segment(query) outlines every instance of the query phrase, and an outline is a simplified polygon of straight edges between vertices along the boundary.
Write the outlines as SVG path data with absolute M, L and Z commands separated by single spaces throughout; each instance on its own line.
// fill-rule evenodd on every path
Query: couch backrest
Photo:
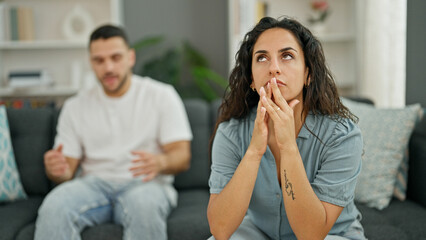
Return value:
M 55 134 L 57 119 L 59 111 L 50 109 L 23 109 L 17 110 L 8 108 L 7 112 L 11 136 L 15 157 L 20 174 L 21 181 L 27 194 L 32 195 L 45 195 L 51 188 L 52 184 L 47 178 L 44 171 L 43 158 L 44 153 L 52 147 Z M 210 173 L 209 140 L 218 114 L 217 110 L 221 101 L 217 100 L 210 104 L 203 100 L 199 99 L 186 99 L 184 103 L 188 116 L 190 122 L 193 135 L 191 168 L 187 171 L 176 176 L 175 185 L 176 189 L 201 188 L 208 188 L 208 180 Z M 408 196 L 409 198 L 426 206 L 426 156 L 426 114 L 423 119 L 417 124 L 410 139 L 409 152 Z
M 210 175 L 210 168 L 209 145 L 210 139 L 214 125 L 215 125 L 218 114 L 218 108 L 222 100 L 219 99 L 210 103 L 200 99 L 185 99 L 184 103 L 191 127 L 193 138 L 191 145 L 192 158 L 191 159 L 191 166 L 188 171 L 178 174 L 175 179 L 175 187 L 179 190 L 193 188 L 204 188 L 208 189 L 208 179 Z
M 177 175 L 175 179 L 175 186 L 178 190 L 197 187 L 204 188 L 208 187 L 209 168 L 210 168 L 208 153 L 208 145 L 211 132 L 211 117 L 210 106 L 207 102 L 200 99 L 185 99 L 184 103 L 191 127 L 193 138 L 191 145 L 191 166 L 189 170 Z
M 14 151 L 15 158 L 25 192 L 29 195 L 44 195 L 51 189 L 51 183 L 47 178 L 44 171 L 43 156 L 46 151 L 50 149 L 53 143 L 54 131 L 54 110 L 50 109 L 8 109 L 7 113 L 10 129 L 12 144 Z
M 11 138 L 17 164 L 19 170 L 22 183 L 27 194 L 32 195 L 44 195 L 50 190 L 53 185 L 46 177 L 43 162 L 43 154 L 52 147 L 56 131 L 56 127 L 59 111 L 51 109 L 8 109 L 7 115 L 10 124 Z M 210 171 L 209 148 L 209 144 L 212 128 L 216 120 L 218 107 L 220 102 L 216 101 L 211 104 L 201 99 L 188 99 L 183 101 L 187 112 L 193 135 L 193 140 L 191 144 L 192 155 L 191 166 L 189 170 L 177 175 L 175 179 L 175 186 L 177 189 L 200 188 L 208 188 L 208 180 Z

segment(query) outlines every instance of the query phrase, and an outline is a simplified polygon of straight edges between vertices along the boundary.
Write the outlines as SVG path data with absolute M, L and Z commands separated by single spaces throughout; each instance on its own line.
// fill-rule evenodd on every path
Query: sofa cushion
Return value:
M 23 189 L 20 179 L 19 173 L 16 164 L 11 141 L 8 121 L 5 108 L 6 109 L 4 105 L 0 105 L 0 202 L 11 201 L 21 199 L 25 199 L 27 196 Z
M 53 109 L 8 109 L 7 113 L 10 125 L 10 132 L 16 160 L 24 190 L 29 195 L 44 195 L 50 190 L 50 183 L 46 176 L 44 168 L 43 159 L 44 153 L 51 148 L 53 141 L 52 134 L 53 126 Z
M 207 207 L 210 194 L 209 193 L 208 189 L 201 189 L 197 190 L 187 190 L 179 191 L 178 208 L 175 208 L 171 213 L 168 219 L 167 226 L 169 240 L 178 240 L 183 239 L 188 240 L 207 239 L 210 235 L 210 230 L 207 218 Z
M 365 231 L 365 234 L 368 239 L 379 240 L 388 240 L 393 239 L 397 240 L 408 239 L 423 239 L 426 235 L 426 209 L 422 206 L 408 199 L 406 201 L 402 202 L 396 199 L 393 199 L 388 207 L 382 210 L 378 210 L 374 208 L 371 208 L 363 204 L 357 203 L 357 207 L 360 211 L 363 217 L 361 221 Z
M 110 240 L 117 239 L 122 239 L 123 231 L 123 230 L 122 226 L 111 223 L 106 223 L 92 227 L 84 229 L 81 234 L 82 240 L 99 240 L 112 239 Z
M 199 187 L 204 188 L 208 188 L 209 167 L 208 146 L 211 128 L 210 127 L 210 109 L 208 104 L 204 101 L 193 99 L 186 99 L 184 103 L 191 127 L 193 135 L 193 139 L 191 143 L 191 166 L 189 170 L 176 176 L 175 181 L 175 187 L 178 189 L 194 188 Z
M 24 200 L 20 200 L 10 203 L 0 205 L 0 216 L 2 216 L 0 219 L 0 238 L 3 239 L 15 239 L 15 238 L 21 230 L 23 228 L 27 225 L 34 222 L 36 220 L 37 214 L 38 209 L 42 202 L 43 197 L 40 196 L 36 197 L 30 197 Z M 33 239 L 33 233 L 29 239 Z
M 178 207 L 173 210 L 168 218 L 167 226 L 168 226 L 168 240 L 179 240 L 181 239 L 190 240 L 206 239 L 211 236 L 207 219 L 207 207 L 209 196 L 208 189 L 199 189 L 197 190 L 185 190 L 179 191 Z M 37 199 L 31 199 L 29 203 L 25 204 L 21 200 L 20 205 L 16 205 L 5 212 L 0 205 L 0 216 L 6 216 L 4 214 L 14 215 L 17 207 L 21 210 L 17 212 L 19 216 L 11 227 L 6 224 L 6 218 L 0 218 L 4 223 L 0 221 L 0 233 L 6 233 L 5 238 L 0 239 L 14 239 L 17 234 L 16 240 L 29 240 L 33 239 L 35 228 L 35 222 L 37 208 L 41 205 L 42 198 Z M 93 227 L 85 228 L 81 234 L 83 240 L 87 240 L 122 239 L 123 230 L 122 226 L 111 223 L 105 223 Z
M 350 101 L 346 99 L 344 103 L 353 113 L 359 117 L 359 126 L 362 132 L 364 143 L 364 149 L 362 167 L 355 192 L 355 199 L 360 202 L 366 203 L 369 207 L 374 207 L 381 209 L 386 207 L 391 199 L 397 177 L 398 169 L 402 162 L 404 154 L 408 147 L 408 143 L 420 111 L 420 105 L 418 104 L 399 109 L 381 109 L 367 104 Z
M 214 127 L 216 123 L 217 119 L 219 115 L 219 108 L 222 103 L 222 99 L 215 99 L 211 104 L 211 121 L 212 127 Z M 214 130 L 213 128 L 212 130 Z
M 112 240 L 122 240 L 123 228 L 119 225 L 111 223 L 106 223 L 99 225 L 84 229 L 81 234 L 81 240 L 105 240 L 107 239 Z M 18 234 L 15 240 L 31 240 L 34 238 L 35 226 L 35 222 L 33 222 L 21 228 L 22 229 Z

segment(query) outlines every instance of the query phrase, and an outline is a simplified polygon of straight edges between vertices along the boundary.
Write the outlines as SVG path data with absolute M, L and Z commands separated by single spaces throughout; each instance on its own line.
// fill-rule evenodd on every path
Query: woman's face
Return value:
M 303 95 L 302 91 L 304 85 L 307 81 L 308 69 L 305 65 L 304 54 L 302 49 L 293 34 L 288 30 L 280 28 L 273 28 L 265 31 L 260 35 L 254 46 L 252 58 L 252 79 L 253 79 L 251 87 L 255 87 L 258 92 L 258 94 L 262 86 L 266 88 L 267 83 L 275 76 L 280 90 L 287 102 L 291 101 L 293 99 L 299 99 L 302 103 Z

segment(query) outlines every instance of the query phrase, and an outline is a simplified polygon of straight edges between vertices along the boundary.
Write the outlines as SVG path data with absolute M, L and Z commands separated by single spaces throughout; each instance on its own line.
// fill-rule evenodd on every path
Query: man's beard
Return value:
M 121 80 L 118 86 L 114 89 L 110 90 L 105 87 L 103 87 L 106 92 L 112 94 L 118 93 L 124 86 L 125 84 L 128 80 L 128 74 L 130 73 L 126 73 Z M 107 75 L 105 77 L 109 75 L 107 73 Z

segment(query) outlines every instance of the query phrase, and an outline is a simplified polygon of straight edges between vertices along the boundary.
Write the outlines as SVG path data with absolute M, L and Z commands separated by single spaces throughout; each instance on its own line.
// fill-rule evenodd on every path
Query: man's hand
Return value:
M 129 169 L 132 173 L 134 177 L 139 177 L 137 176 L 146 175 L 143 179 L 144 183 L 153 179 L 163 171 L 166 167 L 166 156 L 163 154 L 152 154 L 147 152 L 141 151 L 132 151 L 132 154 L 136 156 L 132 161 L 133 166 Z
M 47 175 L 49 179 L 58 184 L 72 179 L 76 171 L 79 164 L 79 159 L 72 158 L 64 156 L 62 152 L 63 145 L 61 144 L 55 149 L 50 150 L 44 154 L 44 162 Z
M 50 150 L 44 154 L 44 162 L 47 175 L 50 176 L 54 178 L 64 178 L 70 171 L 70 167 L 68 162 L 62 152 L 63 145 L 61 144 L 55 149 Z

